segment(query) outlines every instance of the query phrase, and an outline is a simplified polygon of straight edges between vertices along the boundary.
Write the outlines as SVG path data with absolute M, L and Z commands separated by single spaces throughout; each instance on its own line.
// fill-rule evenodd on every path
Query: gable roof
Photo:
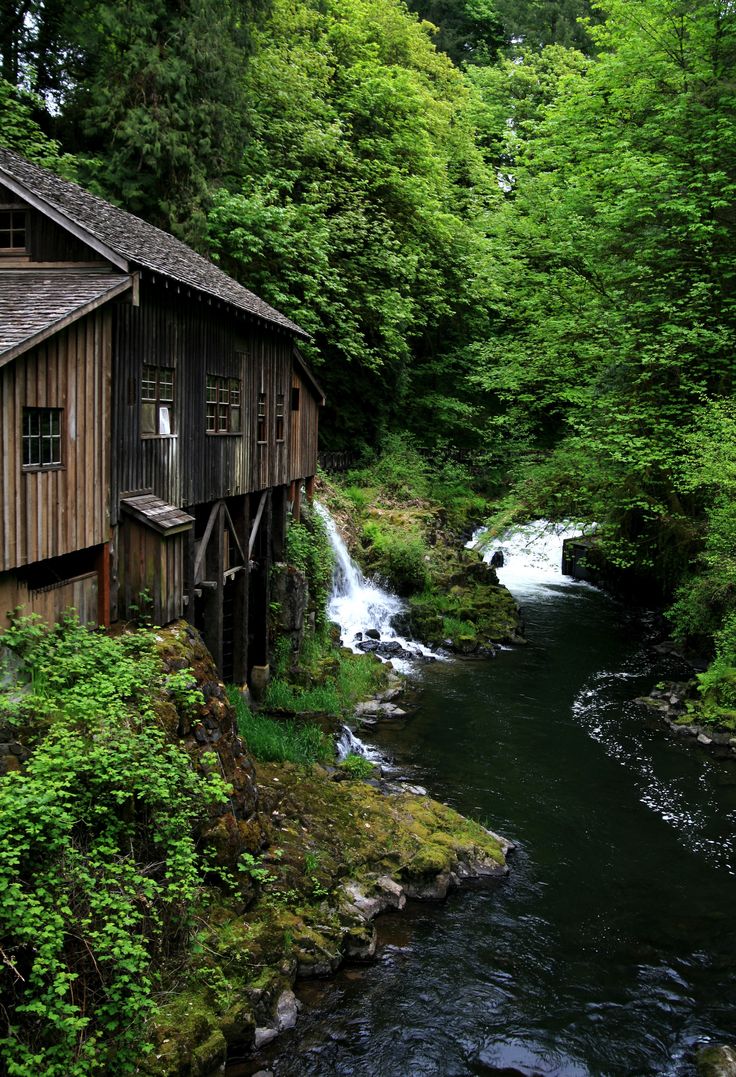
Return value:
M 90 272 L 64 273 L 40 270 L 4 271 L 0 277 L 0 367 L 6 363 L 107 301 L 131 288 L 133 283 L 129 276 L 108 272 Z
M 308 338 L 309 334 L 182 242 L 138 217 L 114 206 L 77 185 L 62 179 L 8 149 L 0 147 L 0 181 L 36 208 L 47 212 L 58 223 L 86 241 L 120 268 L 127 271 L 143 268 L 196 289 L 303 338 Z

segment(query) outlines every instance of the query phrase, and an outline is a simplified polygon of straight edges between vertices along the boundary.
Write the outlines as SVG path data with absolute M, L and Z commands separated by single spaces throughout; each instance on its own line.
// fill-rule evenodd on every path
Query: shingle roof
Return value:
M 303 337 L 309 337 L 300 327 L 228 276 L 206 259 L 169 234 L 40 167 L 33 164 L 11 150 L 0 147 L 0 182 L 4 175 L 11 178 L 123 258 L 134 264 L 185 284 Z
M 64 272 L 25 270 L 16 271 L 0 270 L 0 366 L 9 361 L 17 354 L 38 343 L 51 333 L 74 321 L 100 304 L 131 287 L 131 277 L 117 273 L 105 272 Z
M 184 530 L 190 529 L 195 522 L 195 518 L 176 506 L 167 503 L 151 493 L 144 493 L 131 496 L 121 499 L 121 506 L 140 522 L 149 526 L 163 534 L 169 534 Z

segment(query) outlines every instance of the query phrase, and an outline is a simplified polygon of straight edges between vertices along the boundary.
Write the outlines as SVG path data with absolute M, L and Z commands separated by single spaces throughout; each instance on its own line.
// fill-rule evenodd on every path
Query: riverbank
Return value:
M 460 469 L 434 470 L 407 444 L 386 453 L 370 467 L 319 480 L 318 495 L 333 516 L 350 553 L 365 574 L 391 590 L 403 600 L 403 609 L 392 618 L 395 631 L 428 647 L 466 658 L 493 657 L 499 645 L 525 643 L 519 607 L 509 590 L 500 584 L 495 569 L 477 549 L 467 547 L 468 540 L 491 511 L 491 503 L 474 490 Z
M 256 1059 L 260 1067 L 282 1077 L 342 1077 L 379 1070 L 387 1077 L 416 1072 L 451 1073 L 466 1077 L 482 1072 L 593 1074 L 694 1077 L 700 1047 L 734 1042 L 736 936 L 730 911 L 736 898 L 733 772 L 705 751 L 691 751 L 643 716 L 632 699 L 679 675 L 679 659 L 656 649 L 654 626 L 610 595 L 560 574 L 557 528 L 503 542 L 508 557 L 499 572 L 522 604 L 529 642 L 487 662 L 446 661 L 421 667 L 421 705 L 403 720 L 378 723 L 370 740 L 403 773 L 461 812 L 489 819 L 517 844 L 508 880 L 490 897 L 472 890 L 439 909 L 426 904 L 384 921 L 377 963 L 337 973 L 335 980 L 297 992 L 304 1006 L 297 1027 Z
M 229 1058 L 243 1057 L 294 1025 L 298 1014 L 293 988 L 298 978 L 330 975 L 346 960 L 370 960 L 376 949 L 374 918 L 385 909 L 402 909 L 407 899 L 441 900 L 451 889 L 473 879 L 497 879 L 505 876 L 508 842 L 416 789 L 407 790 L 376 777 L 367 781 L 353 778 L 354 769 L 324 763 L 302 764 L 253 761 L 254 780 L 258 795 L 257 840 L 224 861 L 231 880 L 210 893 L 197 911 L 197 930 L 182 966 L 162 992 L 162 1003 L 151 1029 L 154 1048 L 141 1070 L 156 1077 L 176 1077 L 214 1072 Z M 203 688 L 213 694 L 212 669 Z M 219 831 L 233 829 L 224 816 Z M 301 723 L 319 718 L 302 713 Z
M 408 898 L 438 900 L 468 880 L 504 878 L 508 842 L 414 788 L 394 786 L 379 778 L 360 780 L 361 767 L 336 763 L 331 739 L 305 713 L 270 722 L 306 761 L 256 762 L 239 728 L 231 698 L 198 634 L 183 621 L 163 629 L 127 632 L 114 637 L 88 631 L 73 622 L 49 631 L 28 620 L 4 636 L 2 693 L 4 853 L 0 866 L 11 905 L 3 905 L 3 999 L 13 1019 L 12 1048 L 18 1074 L 110 1073 L 186 1077 L 216 1073 L 227 1058 L 266 1043 L 297 1019 L 292 988 L 297 977 L 326 975 L 347 959 L 367 960 L 375 950 L 374 918 L 386 908 L 402 908 Z M 343 655 L 348 667 L 373 670 L 380 665 L 374 658 Z M 79 1008 L 91 996 L 97 1000 L 89 1016 Z M 39 966 L 37 939 L 44 941 L 43 968 Z M 41 1006 L 42 1024 L 32 1016 Z

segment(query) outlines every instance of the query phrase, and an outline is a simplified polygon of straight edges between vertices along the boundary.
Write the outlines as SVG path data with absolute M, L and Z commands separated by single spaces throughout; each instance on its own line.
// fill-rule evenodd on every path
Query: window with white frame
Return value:
M 241 380 L 213 375 L 208 375 L 206 386 L 206 429 L 209 434 L 241 434 Z
M 141 436 L 171 436 L 175 433 L 174 426 L 174 393 L 175 385 L 173 368 L 144 365 L 142 370 L 141 389 Z

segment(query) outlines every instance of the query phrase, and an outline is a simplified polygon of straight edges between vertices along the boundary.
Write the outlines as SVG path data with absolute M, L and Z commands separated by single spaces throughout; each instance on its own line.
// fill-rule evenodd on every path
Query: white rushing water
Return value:
M 332 517 L 324 506 L 315 501 L 315 507 L 325 524 L 335 559 L 332 590 L 328 606 L 328 618 L 340 625 L 342 644 L 359 654 L 362 649 L 359 645 L 368 631 L 378 632 L 382 643 L 398 643 L 403 650 L 417 657 L 435 657 L 432 651 L 417 642 L 398 635 L 392 625 L 393 618 L 405 609 L 404 604 L 399 597 L 365 578 L 359 567 L 352 559 Z M 402 673 L 411 670 L 411 661 L 403 657 L 391 659 L 393 665 Z
M 562 574 L 562 557 L 564 540 L 581 536 L 582 528 L 571 522 L 554 523 L 546 520 L 535 520 L 510 529 L 485 547 L 484 560 L 490 563 L 497 550 L 503 555 L 503 565 L 496 568 L 499 581 L 518 599 L 538 594 L 549 587 L 581 586 L 581 581 Z M 480 528 L 468 545 L 481 547 L 485 545 L 486 528 Z

